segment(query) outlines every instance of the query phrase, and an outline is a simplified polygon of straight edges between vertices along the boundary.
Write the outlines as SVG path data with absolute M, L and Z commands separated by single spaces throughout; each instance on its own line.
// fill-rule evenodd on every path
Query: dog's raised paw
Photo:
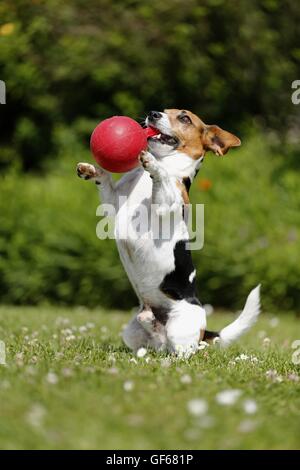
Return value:
M 152 311 L 150 310 L 144 310 L 137 315 L 137 319 L 139 323 L 147 325 L 151 325 L 155 319 L 155 317 Z
M 159 166 L 157 161 L 153 155 L 146 151 L 144 151 L 140 154 L 139 158 L 141 163 L 145 170 L 151 173 L 152 174 L 158 171 L 159 171 Z
M 87 180 L 91 179 L 96 177 L 98 173 L 94 165 L 87 163 L 78 163 L 77 166 L 76 171 L 77 169 L 77 175 L 81 178 Z

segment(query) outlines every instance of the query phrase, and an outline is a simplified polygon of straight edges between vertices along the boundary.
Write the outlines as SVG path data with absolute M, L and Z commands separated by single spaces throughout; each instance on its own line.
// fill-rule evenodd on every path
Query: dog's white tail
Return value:
M 251 326 L 255 323 L 260 312 L 260 285 L 259 285 L 251 291 L 247 298 L 246 303 L 242 312 L 236 320 L 220 331 L 219 335 L 220 339 L 220 344 L 222 347 L 226 347 L 236 340 L 247 331 L 249 330 Z

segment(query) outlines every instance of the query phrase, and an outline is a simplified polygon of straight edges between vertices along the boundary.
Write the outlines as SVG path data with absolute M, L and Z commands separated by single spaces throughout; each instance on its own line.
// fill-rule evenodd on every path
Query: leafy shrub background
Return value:
M 149 110 L 175 106 L 194 110 L 208 123 L 215 123 L 240 135 L 244 145 L 221 160 L 209 155 L 191 191 L 192 202 L 205 203 L 205 243 L 203 251 L 193 253 L 198 270 L 199 293 L 202 301 L 232 308 L 241 307 L 247 293 L 258 282 L 262 282 L 264 307 L 282 311 L 300 308 L 299 277 L 300 272 L 299 229 L 300 178 L 299 173 L 299 108 L 291 103 L 291 82 L 300 78 L 300 5 L 293 0 L 185 0 L 153 0 L 149 3 L 135 0 L 3 0 L 0 4 L 0 77 L 7 85 L 7 104 L 0 107 L 0 301 L 4 303 L 29 304 L 48 303 L 130 307 L 136 301 L 120 263 L 114 241 L 99 241 L 95 236 L 97 195 L 93 186 L 76 179 L 74 169 L 76 162 L 90 159 L 88 144 L 90 133 L 98 121 L 113 114 L 126 114 L 141 120 Z
M 209 154 L 192 188 L 191 201 L 205 204 L 205 239 L 204 250 L 192 252 L 198 271 L 198 289 L 202 301 L 233 308 L 241 307 L 249 290 L 261 281 L 263 289 L 264 307 L 283 311 L 300 307 L 299 287 L 300 265 L 299 240 L 300 217 L 299 213 L 300 195 L 299 175 L 297 171 L 283 170 L 280 156 L 275 155 L 265 143 L 263 136 L 252 136 L 241 149 L 233 151 L 222 159 Z M 16 173 L 5 176 L 1 182 L 0 219 L 0 292 L 2 303 L 46 303 L 75 304 L 92 306 L 99 305 L 120 308 L 133 306 L 136 301 L 120 262 L 114 240 L 97 240 L 96 233 L 98 196 L 94 185 L 78 179 L 75 173 L 75 164 L 79 156 L 75 155 L 60 156 L 60 165 L 47 176 L 34 175 L 23 177 Z M 83 157 L 90 160 L 88 153 Z
M 217 122 L 234 131 L 239 131 L 245 122 L 251 123 L 253 119 L 284 134 L 293 126 L 299 124 L 299 111 L 291 102 L 291 82 L 299 78 L 300 56 L 300 5 L 293 0 L 170 0 L 145 2 L 138 0 L 20 0 L 1 0 L 0 7 L 0 77 L 7 85 L 7 104 L 0 116 L 1 141 L 0 164 L 4 168 L 14 163 L 26 170 L 43 168 L 60 148 L 59 134 L 63 128 L 68 128 L 78 143 L 87 143 L 91 130 L 99 120 L 112 114 L 128 114 L 136 118 L 142 118 L 148 110 L 174 106 L 192 109 L 210 123 Z

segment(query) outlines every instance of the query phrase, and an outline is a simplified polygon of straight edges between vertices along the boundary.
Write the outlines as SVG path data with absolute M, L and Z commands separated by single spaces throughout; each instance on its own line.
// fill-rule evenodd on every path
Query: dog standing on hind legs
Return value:
M 81 178 L 95 182 L 99 189 L 102 203 L 113 205 L 115 214 L 115 236 L 120 257 L 130 281 L 140 301 L 140 310 L 127 325 L 123 333 L 123 339 L 127 346 L 135 351 L 141 347 L 147 347 L 187 355 L 197 350 L 199 341 L 219 338 L 221 346 L 227 346 L 248 330 L 255 322 L 260 310 L 259 286 L 252 290 L 239 317 L 219 333 L 209 332 L 206 328 L 206 318 L 205 311 L 196 295 L 196 273 L 188 246 L 189 234 L 183 210 L 189 202 L 188 192 L 195 176 L 202 165 L 206 152 L 211 151 L 218 155 L 225 155 L 229 149 L 240 145 L 240 140 L 234 135 L 214 125 L 207 125 L 197 116 L 189 111 L 167 108 L 164 112 L 150 111 L 145 123 L 155 129 L 160 133 L 148 140 L 148 149 L 140 155 L 141 166 L 127 173 L 115 184 L 109 172 L 88 163 L 78 163 L 77 172 Z M 160 221 L 166 220 L 171 214 L 175 222 L 167 237 L 158 236 L 154 229 Z M 135 225 L 136 211 L 146 210 L 152 216 L 145 230 L 142 234 Z

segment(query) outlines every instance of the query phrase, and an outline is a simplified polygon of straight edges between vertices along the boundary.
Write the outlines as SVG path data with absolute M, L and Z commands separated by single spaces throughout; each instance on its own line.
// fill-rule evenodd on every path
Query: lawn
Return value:
M 224 352 L 213 346 L 206 347 L 189 360 L 181 360 L 171 357 L 149 353 L 142 357 L 135 357 L 122 344 L 120 330 L 130 316 L 119 312 L 104 312 L 99 310 L 42 308 L 15 308 L 2 306 L 0 310 L 0 338 L 6 345 L 6 365 L 0 365 L 0 449 L 92 449 L 294 449 L 300 447 L 300 366 L 292 362 L 292 342 L 300 338 L 299 319 L 291 315 L 274 316 L 262 315 L 257 325 L 240 343 Z M 218 328 L 228 323 L 233 317 L 228 314 L 215 313 L 209 317 L 209 328 Z

